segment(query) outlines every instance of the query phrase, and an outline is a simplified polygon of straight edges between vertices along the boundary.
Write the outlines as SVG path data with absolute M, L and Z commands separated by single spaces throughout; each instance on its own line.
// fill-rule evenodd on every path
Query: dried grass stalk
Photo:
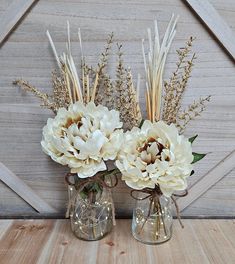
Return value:
M 113 42 L 114 35 L 112 32 L 108 37 L 105 47 L 104 52 L 101 53 L 100 60 L 97 66 L 96 74 L 97 73 L 99 77 L 99 82 L 97 82 L 96 89 L 95 103 L 98 104 L 102 104 L 108 106 L 109 108 L 112 103 L 113 99 L 112 98 L 112 94 L 111 89 L 112 91 L 113 87 L 111 79 L 105 70 L 108 63 L 108 59 L 110 55 Z
M 211 97 L 212 96 L 208 96 L 204 98 L 200 98 L 199 100 L 195 101 L 187 107 L 187 109 L 183 111 L 178 114 L 176 122 L 176 126 L 178 127 L 181 134 L 185 131 L 186 127 L 190 121 L 201 115 L 201 113 L 205 110 L 206 106 L 206 103 L 210 101 Z
M 33 86 L 31 85 L 27 82 L 23 80 L 16 80 L 12 83 L 16 85 L 17 85 L 24 90 L 30 92 L 36 96 L 36 97 L 40 99 L 42 103 L 41 106 L 45 107 L 51 110 L 55 113 L 57 112 L 57 108 L 56 104 L 52 101 L 51 100 L 51 96 L 46 93 L 44 93 L 39 90 Z
M 67 85 L 66 86 L 65 74 L 58 74 L 58 72 L 54 71 L 52 73 L 52 77 L 53 93 L 52 97 L 57 109 L 58 111 L 58 109 L 63 107 L 68 108 L 68 107 L 71 102 L 71 95 Z
M 189 55 L 191 51 L 192 45 L 195 38 L 190 37 L 186 44 L 184 48 L 177 50 L 179 60 L 176 65 L 177 65 L 176 69 L 173 73 L 169 81 L 164 83 L 164 90 L 162 118 L 165 122 L 169 124 L 174 123 L 179 129 L 180 133 L 183 133 L 187 125 L 190 121 L 194 119 L 198 116 L 204 111 L 205 107 L 205 103 L 210 100 L 210 96 L 205 98 L 201 98 L 189 105 L 187 109 L 180 111 L 181 107 L 182 97 L 186 89 L 194 64 L 196 57 L 194 53 L 188 60 Z
M 154 39 L 152 42 L 152 36 L 151 31 L 152 30 L 148 29 L 149 51 L 146 57 L 145 53 L 144 44 L 144 39 L 142 42 L 142 47 L 144 62 L 146 77 L 146 93 L 145 93 L 147 109 L 147 118 L 153 122 L 160 120 L 161 116 L 161 100 L 162 96 L 163 76 L 164 69 L 167 55 L 176 32 L 176 25 L 178 18 L 173 15 L 172 16 L 167 28 L 161 44 L 160 43 L 157 21 L 155 21 L 155 26 Z
M 142 119 L 139 103 L 138 92 L 134 87 L 131 70 L 124 66 L 123 58 L 122 45 L 117 43 L 117 52 L 118 60 L 116 70 L 116 79 L 112 80 L 110 76 L 106 73 L 105 68 L 107 64 L 107 57 L 110 51 L 113 38 L 113 34 L 110 35 L 105 48 L 105 52 L 102 54 L 101 61 L 98 65 L 98 72 L 100 72 L 99 87 L 96 98 L 96 103 L 102 104 L 106 106 L 110 109 L 117 109 L 120 113 L 120 117 L 124 125 L 124 129 L 126 130 L 139 125 Z
M 169 81 L 164 83 L 164 97 L 163 104 L 162 119 L 169 124 L 172 123 L 176 123 L 176 119 L 179 112 L 182 97 L 187 85 L 193 66 L 194 66 L 195 54 L 189 59 L 188 58 L 192 45 L 194 39 L 192 36 L 186 43 L 186 47 L 177 50 L 177 55 L 178 53 L 179 60 L 176 65 L 177 65 L 176 69 L 173 73 Z
M 129 68 L 127 69 L 126 70 L 126 87 L 127 95 L 124 94 L 123 99 L 126 97 L 126 105 L 123 105 L 123 116 L 124 128 L 129 129 L 130 129 L 135 126 L 139 126 L 141 122 L 142 118 L 142 116 L 139 103 L 139 99 L 138 90 L 136 91 L 134 87 L 131 69 Z
M 55 113 L 62 107 L 68 108 L 69 104 L 79 101 L 84 102 L 85 104 L 91 101 L 97 104 L 102 104 L 106 106 L 110 109 L 114 109 L 119 110 L 121 119 L 124 123 L 127 129 L 140 124 L 142 118 L 141 115 L 138 96 L 139 92 L 135 90 L 132 78 L 131 70 L 124 67 L 122 56 L 122 45 L 118 45 L 118 61 L 116 73 L 116 80 L 112 80 L 107 71 L 107 65 L 113 42 L 113 32 L 108 37 L 104 51 L 101 55 L 100 60 L 95 69 L 87 65 L 84 57 L 80 29 L 78 31 L 78 35 L 81 54 L 81 72 L 80 77 L 77 71 L 71 51 L 70 30 L 70 26 L 67 22 L 67 35 L 66 52 L 59 56 L 50 34 L 47 30 L 47 35 L 60 71 L 55 71 L 52 73 L 53 95 L 44 94 L 37 89 L 26 82 L 18 79 L 15 83 L 22 87 L 25 90 L 30 91 L 42 100 L 44 106 L 50 109 Z
M 123 123 L 124 130 L 127 130 L 139 125 L 142 119 L 142 117 L 139 104 L 139 100 L 137 92 L 134 87 L 131 69 L 124 67 L 122 45 L 117 44 L 118 51 L 117 53 L 118 57 L 118 61 L 116 71 L 116 79 L 113 83 L 113 92 L 112 96 L 113 100 L 113 108 L 119 111 L 121 120 Z
M 55 113 L 62 107 L 68 108 L 69 104 L 79 101 L 86 103 L 90 101 L 107 106 L 110 109 L 117 109 L 120 113 L 120 117 L 124 124 L 124 130 L 140 125 L 142 118 L 139 102 L 140 75 L 138 75 L 137 88 L 134 87 L 131 69 L 124 66 L 123 58 L 122 45 L 117 44 L 118 52 L 117 51 L 118 61 L 116 71 L 116 79 L 113 81 L 107 72 L 107 65 L 113 42 L 113 33 L 110 34 L 107 40 L 104 51 L 101 55 L 100 60 L 95 69 L 86 64 L 82 46 L 81 33 L 79 28 L 78 35 L 81 54 L 81 73 L 80 78 L 71 53 L 70 28 L 69 22 L 67 25 L 67 35 L 66 52 L 59 56 L 56 49 L 49 32 L 47 30 L 47 35 L 60 71 L 54 71 L 52 74 L 53 94 L 49 95 L 40 91 L 36 88 L 25 81 L 17 79 L 14 83 L 23 89 L 32 93 L 41 100 L 42 106 L 51 110 Z M 175 29 L 178 18 L 173 15 L 169 23 L 161 44 L 160 42 L 157 23 L 155 20 L 155 27 L 154 40 L 152 41 L 151 29 L 148 29 L 149 50 L 147 56 L 145 55 L 144 44 L 142 40 L 142 47 L 146 77 L 146 90 L 145 94 L 146 100 L 147 118 L 153 122 L 162 119 L 169 124 L 174 122 L 182 134 L 190 120 L 198 117 L 205 108 L 205 103 L 210 100 L 210 96 L 202 98 L 188 106 L 186 110 L 181 110 L 181 101 L 187 85 L 194 64 L 195 54 L 188 60 L 194 38 L 190 37 L 185 46 L 177 51 L 179 59 L 176 69 L 173 73 L 169 81 L 164 83 L 164 90 L 162 89 L 163 75 L 167 54 L 169 50 L 176 31 Z M 162 94 L 163 96 L 163 106 L 162 103 Z

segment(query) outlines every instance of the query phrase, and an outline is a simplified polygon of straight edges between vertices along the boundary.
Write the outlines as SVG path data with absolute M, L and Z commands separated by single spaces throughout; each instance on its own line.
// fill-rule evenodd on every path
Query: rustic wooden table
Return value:
M 71 233 L 70 229 L 69 220 L 0 220 L 0 263 L 4 264 L 39 263 L 45 264 L 50 263 L 80 263 L 84 264 L 91 263 L 100 263 L 105 264 L 120 263 L 125 264 L 138 263 L 142 264 L 155 263 L 174 263 L 181 264 L 198 263 L 202 264 L 207 263 L 212 263 L 231 264 L 235 263 L 235 220 L 184 220 L 185 227 L 183 230 L 175 220 L 174 227 L 174 233 L 172 239 L 165 244 L 154 246 L 145 245 L 138 242 L 131 236 L 130 229 L 130 220 L 118 220 L 117 224 L 112 233 L 100 241 L 90 242 L 80 241 Z

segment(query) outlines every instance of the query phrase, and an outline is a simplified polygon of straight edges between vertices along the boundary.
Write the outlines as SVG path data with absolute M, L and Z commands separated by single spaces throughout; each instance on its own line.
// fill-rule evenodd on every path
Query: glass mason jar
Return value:
M 91 241 L 98 240 L 102 238 L 112 230 L 113 223 L 114 219 L 114 208 L 111 191 L 106 187 L 102 186 L 98 187 L 100 185 L 96 183 L 89 183 L 91 186 L 85 185 L 81 188 L 76 188 L 76 185 L 68 185 L 69 191 L 69 215 L 71 223 L 71 228 L 76 237 L 83 240 Z
M 172 204 L 171 199 L 162 195 L 158 197 L 152 197 L 146 198 L 141 200 L 140 196 L 136 201 L 136 206 L 133 211 L 132 228 L 132 233 L 135 239 L 143 243 L 150 244 L 159 244 L 167 241 L 171 238 L 172 234 L 172 225 L 173 221 L 172 212 Z

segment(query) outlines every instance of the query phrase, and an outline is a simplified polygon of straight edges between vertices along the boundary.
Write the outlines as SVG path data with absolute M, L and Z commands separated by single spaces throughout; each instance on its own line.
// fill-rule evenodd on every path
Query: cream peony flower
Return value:
M 72 173 L 77 173 L 80 178 L 84 178 L 94 176 L 97 172 L 106 170 L 106 166 L 105 161 L 111 160 L 115 159 L 122 143 L 123 133 L 121 129 L 122 125 L 119 119 L 119 112 L 113 110 L 109 111 L 106 107 L 100 105 L 96 106 L 92 101 L 85 106 L 81 102 L 77 102 L 69 106 L 68 111 L 64 108 L 60 108 L 55 118 L 49 118 L 46 125 L 43 129 L 43 138 L 41 142 L 42 147 L 45 153 L 58 163 L 69 166 Z
M 168 125 L 161 121 L 153 123 L 147 120 L 143 124 L 142 129 L 134 128 L 130 131 L 125 133 L 125 137 L 124 142 L 117 160 L 116 165 L 122 174 L 122 178 L 126 183 L 129 186 L 134 189 L 153 188 L 158 185 L 165 196 L 171 196 L 174 191 L 185 190 L 187 186 L 186 178 L 189 176 L 192 170 L 192 164 L 193 158 L 191 144 L 184 136 L 178 134 L 178 131 L 174 124 Z

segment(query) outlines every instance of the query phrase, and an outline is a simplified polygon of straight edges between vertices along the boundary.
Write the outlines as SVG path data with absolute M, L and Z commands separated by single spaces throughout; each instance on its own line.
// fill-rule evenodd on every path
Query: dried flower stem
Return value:
M 146 74 L 146 92 L 145 97 L 146 95 L 147 113 L 147 118 L 153 122 L 160 120 L 161 110 L 162 84 L 163 86 L 163 74 L 167 55 L 176 32 L 176 25 L 178 18 L 172 15 L 171 19 L 169 23 L 161 44 L 160 46 L 160 40 L 158 30 L 157 21 L 155 21 L 155 29 L 154 40 L 152 41 L 151 35 L 151 31 L 152 30 L 148 29 L 149 51 L 146 59 L 144 47 L 144 39 L 142 42 L 142 49 L 143 53 L 145 70 Z
M 179 62 L 175 65 L 177 65 L 176 69 L 173 73 L 171 78 L 170 78 L 169 82 L 165 82 L 164 87 L 164 99 L 163 108 L 162 119 L 169 124 L 171 123 L 175 123 L 180 108 L 182 96 L 185 91 L 192 69 L 195 58 L 195 53 L 190 60 L 186 60 L 191 50 L 193 39 L 195 38 L 191 37 L 186 43 L 186 45 L 184 48 L 177 50 L 179 58 Z
M 199 116 L 205 109 L 205 103 L 210 101 L 211 97 L 212 96 L 208 96 L 204 98 L 201 98 L 197 101 L 195 101 L 191 104 L 188 106 L 187 110 L 185 110 L 180 113 L 179 113 L 178 117 L 176 121 L 176 126 L 178 127 L 181 134 L 184 132 L 186 127 L 189 122 Z
M 101 55 L 100 62 L 98 64 L 98 68 L 97 70 L 98 74 L 102 74 L 103 71 L 107 65 L 108 61 L 108 57 L 110 53 L 111 48 L 113 43 L 113 38 L 114 36 L 113 31 L 108 37 L 105 48 L 105 50 Z
M 210 100 L 210 96 L 205 98 L 201 98 L 197 101 L 189 105 L 187 109 L 180 112 L 182 96 L 186 89 L 188 81 L 191 76 L 192 69 L 194 65 L 194 61 L 196 57 L 194 53 L 189 60 L 188 57 L 192 47 L 192 44 L 195 38 L 190 37 L 186 44 L 184 48 L 177 50 L 179 60 L 176 65 L 176 69 L 173 73 L 169 81 L 164 83 L 164 102 L 163 107 L 162 118 L 165 122 L 169 124 L 174 123 L 179 129 L 180 133 L 183 133 L 188 123 L 195 118 L 200 115 L 200 113 L 204 111 L 205 107 L 205 103 Z
M 68 37 L 66 45 L 67 47 L 67 53 L 63 53 L 63 55 L 59 57 L 52 39 L 50 35 L 49 31 L 47 31 L 47 35 L 50 43 L 59 68 L 64 72 L 68 89 L 70 92 L 71 103 L 72 103 L 78 100 L 79 101 L 83 102 L 83 97 L 81 87 L 76 68 L 71 52 L 70 33 L 70 26 L 68 21 L 67 24 L 67 33 Z
M 50 96 L 46 93 L 44 93 L 38 90 L 38 89 L 31 85 L 27 82 L 23 80 L 16 80 L 12 83 L 16 85 L 17 85 L 23 89 L 23 90 L 28 91 L 32 93 L 42 101 L 42 106 L 52 110 L 55 114 L 57 110 L 56 108 L 56 105 L 52 102 L 49 100 Z

